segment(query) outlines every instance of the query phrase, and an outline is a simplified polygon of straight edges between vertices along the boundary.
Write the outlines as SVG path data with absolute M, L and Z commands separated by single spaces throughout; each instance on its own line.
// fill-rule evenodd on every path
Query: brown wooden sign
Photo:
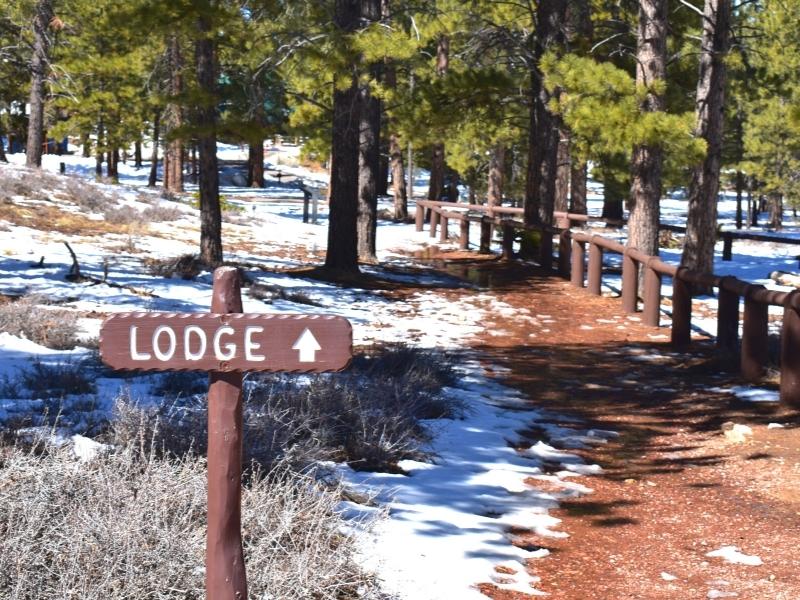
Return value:
M 352 354 L 352 327 L 343 317 L 308 315 L 223 314 L 182 314 L 153 312 L 118 314 L 106 320 L 101 330 L 100 351 L 103 362 L 116 370 L 143 370 L 147 371 L 190 370 L 229 372 L 263 371 L 300 372 L 338 371 L 348 367 Z
M 208 414 L 208 463 L 206 562 L 206 600 L 244 600 L 248 597 L 241 528 L 241 492 L 243 413 L 243 372 L 250 371 L 317 372 L 342 370 L 349 365 L 352 353 L 352 328 L 347 320 L 337 316 L 243 314 L 238 270 L 232 266 L 215 269 L 211 314 L 133 313 L 115 315 L 106 320 L 101 329 L 100 348 L 102 360 L 113 369 L 156 371 L 185 370 L 209 371 Z

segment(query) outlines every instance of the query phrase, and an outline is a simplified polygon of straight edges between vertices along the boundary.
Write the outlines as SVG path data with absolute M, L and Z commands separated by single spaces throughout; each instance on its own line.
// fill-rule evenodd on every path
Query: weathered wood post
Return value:
M 603 249 L 592 238 L 589 248 L 589 261 L 587 287 L 589 293 L 597 296 L 601 296 L 603 256 Z
M 643 265 L 644 271 L 643 315 L 642 316 L 644 325 L 653 327 L 660 327 L 660 321 L 662 276 L 652 265 L 660 259 L 653 257 L 648 260 L 647 265 Z
M 571 282 L 573 286 L 580 288 L 584 287 L 585 269 L 585 242 L 579 242 L 573 239 L 572 242 L 571 265 Z
M 514 231 L 513 227 L 505 222 L 502 226 L 502 233 L 503 237 L 502 242 L 502 260 L 509 261 L 513 259 L 513 253 Z
M 571 279 L 571 233 L 568 228 L 560 231 L 559 236 L 558 267 L 559 275 L 566 279 Z
M 798 349 L 800 345 L 800 290 L 795 290 L 788 294 L 785 300 L 781 336 L 781 359 L 780 402 L 791 407 L 800 407 L 800 353 Z
M 424 225 L 424 209 L 418 201 L 416 204 L 415 217 L 415 221 L 416 231 L 419 232 L 423 231 Z
M 623 266 L 622 271 L 622 302 L 623 310 L 628 313 L 633 313 L 637 312 L 638 304 L 639 266 L 637 261 L 629 254 L 630 248 L 627 247 L 622 257 Z
M 733 237 L 730 232 L 724 232 L 723 235 L 723 252 L 722 261 L 732 261 L 732 255 Z
M 449 233 L 449 219 L 443 212 L 440 217 L 440 234 L 439 239 L 440 243 L 445 243 L 448 241 Z
M 243 373 L 249 371 L 288 372 L 303 373 L 337 371 L 348 367 L 352 356 L 352 327 L 347 320 L 336 316 L 243 314 L 238 269 L 223 266 L 215 271 L 211 313 L 129 313 L 113 315 L 104 322 L 100 334 L 100 354 L 104 363 L 116 370 L 171 371 L 209 371 L 208 415 L 206 581 L 207 600 L 246 600 L 247 585 L 241 535 L 241 487 L 243 418 L 242 395 Z
M 431 238 L 435 238 L 437 234 L 437 230 L 439 219 L 439 214 L 438 209 L 432 208 L 430 212 L 429 234 Z
M 721 278 L 719 285 L 717 325 L 717 347 L 726 353 L 734 353 L 738 350 L 739 332 L 739 306 L 740 298 L 738 292 L 732 289 L 737 280 L 734 276 L 726 276 Z
M 487 254 L 491 252 L 492 224 L 493 218 L 486 215 L 481 216 L 481 231 L 479 251 L 481 253 Z
M 744 296 L 744 305 L 740 365 L 742 376 L 753 383 L 759 381 L 763 375 L 768 361 L 768 304 L 756 301 L 755 296 L 761 291 L 767 289 L 762 285 L 750 284 L 746 289 Z
M 469 235 L 470 223 L 469 219 L 466 213 L 460 221 L 460 225 L 459 246 L 461 250 L 468 250 L 469 246 Z
M 673 279 L 672 315 L 671 342 L 673 346 L 680 348 L 688 346 L 691 340 L 692 291 L 691 290 L 691 284 L 686 278 L 689 271 L 686 267 L 680 267 Z

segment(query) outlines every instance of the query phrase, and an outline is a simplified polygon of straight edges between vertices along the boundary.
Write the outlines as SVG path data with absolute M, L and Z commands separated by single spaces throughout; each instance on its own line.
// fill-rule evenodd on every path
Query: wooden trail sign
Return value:
M 241 534 L 242 415 L 242 374 L 247 371 L 318 372 L 342 370 L 349 365 L 352 355 L 352 327 L 346 319 L 337 316 L 243 314 L 238 270 L 231 267 L 221 267 L 214 272 L 214 287 L 210 314 L 130 313 L 112 316 L 103 323 L 100 338 L 100 352 L 103 362 L 115 369 L 152 371 L 193 370 L 209 371 L 208 416 L 208 516 L 206 554 L 206 596 L 208 600 L 244 600 L 248 597 Z

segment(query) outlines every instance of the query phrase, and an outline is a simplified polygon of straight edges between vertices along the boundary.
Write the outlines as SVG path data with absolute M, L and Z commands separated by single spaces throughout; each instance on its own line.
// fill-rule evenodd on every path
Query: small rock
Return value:
M 776 423 L 769 423 L 767 427 L 769 429 L 782 429 L 786 427 L 782 424 Z
M 731 422 L 727 422 L 722 425 L 722 430 L 727 440 L 731 443 L 742 443 L 746 441 L 748 436 L 753 436 L 753 430 L 748 426 L 740 424 L 736 424 Z
M 734 597 L 738 597 L 738 593 L 730 591 L 723 591 L 712 589 L 707 594 L 708 599 L 714 599 Z
M 665 581 L 674 581 L 678 579 L 677 577 L 669 573 L 665 572 L 661 572 L 660 577 Z

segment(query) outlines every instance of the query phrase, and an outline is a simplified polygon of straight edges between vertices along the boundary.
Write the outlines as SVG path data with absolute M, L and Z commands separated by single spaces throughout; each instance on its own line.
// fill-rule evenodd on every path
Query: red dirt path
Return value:
M 568 539 L 539 538 L 529 533 L 523 542 L 551 549 L 548 557 L 529 561 L 529 570 L 542 578 L 538 587 L 555 598 L 572 600 L 675 599 L 726 597 L 759 600 L 800 600 L 800 555 L 800 438 L 798 413 L 769 404 L 741 403 L 729 394 L 710 390 L 736 381 L 735 375 L 718 375 L 719 362 L 708 343 L 689 354 L 673 354 L 666 342 L 667 329 L 653 330 L 624 315 L 619 300 L 592 297 L 562 281 L 524 268 L 484 262 L 472 273 L 492 282 L 491 295 L 529 314 L 525 320 L 495 317 L 475 344 L 490 363 L 511 369 L 499 375 L 507 385 L 526 391 L 534 405 L 553 412 L 552 421 L 566 427 L 576 427 L 570 419 L 579 418 L 581 428 L 592 427 L 620 432 L 619 439 L 578 453 L 604 468 L 603 474 L 579 480 L 595 492 L 576 500 L 564 501 L 555 515 L 563 520 L 561 530 L 570 534 Z M 747 566 L 707 557 L 706 553 L 726 545 L 736 545 L 744 553 L 761 557 L 763 566 Z M 731 443 L 721 431 L 726 421 L 749 425 L 755 432 L 742 443 Z M 495 600 L 518 600 L 528 595 L 498 591 L 489 583 L 480 588 Z M 544 429 L 529 432 L 531 439 L 548 441 Z M 786 424 L 784 429 L 767 429 L 772 422 Z

